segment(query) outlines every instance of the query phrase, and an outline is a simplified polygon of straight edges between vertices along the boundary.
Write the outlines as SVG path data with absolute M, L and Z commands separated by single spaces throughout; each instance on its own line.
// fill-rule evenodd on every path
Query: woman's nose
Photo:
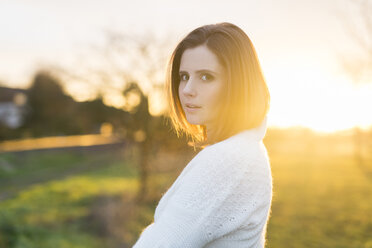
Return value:
M 194 83 L 191 78 L 186 82 L 184 89 L 183 87 L 183 90 L 182 90 L 185 95 L 195 95 L 196 93 L 196 91 Z

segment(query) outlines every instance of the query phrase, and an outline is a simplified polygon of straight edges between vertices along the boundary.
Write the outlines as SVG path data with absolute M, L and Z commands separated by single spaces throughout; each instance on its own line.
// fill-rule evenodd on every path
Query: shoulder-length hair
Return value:
M 167 65 L 166 84 L 165 86 L 168 105 L 168 114 L 178 138 L 183 132 L 193 140 L 187 144 L 201 148 L 221 141 L 243 130 L 255 128 L 261 124 L 269 110 L 270 100 L 270 94 L 254 47 L 251 41 L 245 32 L 234 24 L 225 22 L 215 24 L 205 25 L 195 29 L 179 42 L 172 54 Z M 181 58 L 183 53 L 186 49 L 196 47 L 202 45 L 206 45 L 217 57 L 226 75 L 225 94 L 221 102 L 223 103 L 218 118 L 218 124 L 211 137 L 207 137 L 206 126 L 200 125 L 190 124 L 187 120 L 178 95 L 178 89 L 180 82 L 179 71 Z

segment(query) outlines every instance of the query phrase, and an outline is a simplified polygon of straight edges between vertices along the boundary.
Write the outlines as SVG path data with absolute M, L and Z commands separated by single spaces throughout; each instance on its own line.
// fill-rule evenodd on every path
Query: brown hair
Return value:
M 255 49 L 251 41 L 245 32 L 234 24 L 225 22 L 215 24 L 205 25 L 195 29 L 179 42 L 171 56 L 168 63 L 166 79 L 166 93 L 168 105 L 168 114 L 178 137 L 182 132 L 191 137 L 192 141 L 189 145 L 203 148 L 208 145 L 221 141 L 243 130 L 254 128 L 260 125 L 269 110 L 270 100 L 270 96 Z M 183 53 L 186 49 L 196 47 L 201 45 L 205 45 L 217 56 L 220 63 L 224 69 L 226 77 L 226 87 L 224 100 L 221 98 L 222 106 L 218 119 L 219 126 L 208 139 L 205 125 L 198 125 L 190 124 L 187 120 L 181 105 L 178 93 L 178 89 L 180 82 L 179 74 L 180 62 Z

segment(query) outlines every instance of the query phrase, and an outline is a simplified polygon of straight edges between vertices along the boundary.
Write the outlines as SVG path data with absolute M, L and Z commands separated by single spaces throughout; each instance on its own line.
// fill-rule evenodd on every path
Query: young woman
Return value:
M 253 45 L 244 31 L 235 25 L 224 22 L 200 27 L 192 31 L 178 44 L 169 61 L 166 86 L 168 91 L 169 115 L 177 135 L 182 131 L 191 138 L 193 147 L 202 149 L 187 165 L 173 184 L 162 197 L 155 210 L 154 222 L 145 228 L 133 248 L 191 248 L 204 247 L 261 248 L 265 246 L 267 225 L 270 214 L 272 198 L 272 181 L 271 170 L 267 151 L 262 141 L 265 136 L 270 99 L 270 95 Z

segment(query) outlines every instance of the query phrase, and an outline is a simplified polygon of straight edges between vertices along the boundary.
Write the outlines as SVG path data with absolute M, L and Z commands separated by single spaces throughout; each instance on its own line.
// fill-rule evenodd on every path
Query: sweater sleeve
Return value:
M 197 163 L 190 172 L 183 179 L 175 193 L 170 197 L 166 207 L 157 220 L 146 228 L 133 248 L 173 248 L 202 247 L 208 243 L 234 231 L 242 227 L 250 228 L 254 234 L 266 222 L 267 212 L 271 199 L 271 179 L 265 165 L 267 161 L 224 150 L 210 149 L 202 152 L 194 162 Z M 252 233 L 252 238 L 256 237 Z

